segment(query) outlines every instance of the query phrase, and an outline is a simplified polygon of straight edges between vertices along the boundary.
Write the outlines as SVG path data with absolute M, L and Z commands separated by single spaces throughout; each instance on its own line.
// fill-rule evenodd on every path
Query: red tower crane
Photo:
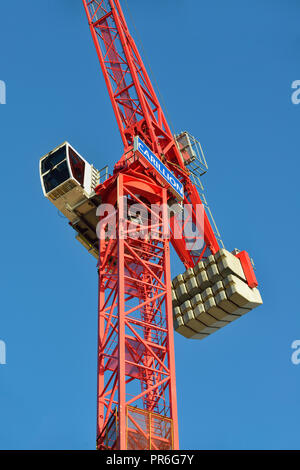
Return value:
M 129 32 L 119 0 L 83 0 L 90 28 L 124 146 L 123 156 L 116 165 L 113 176 L 95 190 L 103 202 L 112 204 L 116 209 L 117 239 L 102 239 L 100 243 L 99 274 L 99 346 L 98 369 L 98 417 L 97 442 L 98 448 L 141 449 L 178 449 L 178 429 L 171 289 L 169 240 L 164 236 L 167 217 L 166 205 L 171 193 L 150 166 L 135 157 L 134 140 L 138 136 L 178 179 L 184 187 L 183 202 L 191 208 L 189 216 L 197 226 L 196 208 L 202 201 L 185 165 L 184 158 L 175 141 L 135 43 Z M 220 248 L 206 213 L 204 212 L 204 245 L 201 253 L 193 254 L 193 250 L 187 248 L 186 236 L 174 237 L 174 217 L 171 235 L 171 241 L 178 255 L 186 267 L 193 267 L 208 250 L 214 255 Z M 149 216 L 147 229 L 156 232 L 156 237 L 140 240 L 129 238 L 129 222 L 124 215 L 124 200 L 141 203 Z M 257 285 L 251 267 L 248 262 L 248 279 L 251 288 Z M 151 217 L 151 203 L 162 207 L 162 212 Z
M 69 218 L 71 226 L 79 233 L 77 237 L 98 259 L 99 286 L 98 335 L 97 435 L 97 449 L 137 450 L 141 449 L 164 450 L 179 448 L 174 349 L 173 309 L 175 304 L 170 271 L 170 242 L 187 270 L 189 280 L 194 267 L 201 271 L 202 261 L 220 253 L 220 246 L 204 203 L 198 192 L 188 165 L 194 158 L 185 145 L 190 135 L 173 136 L 135 43 L 129 32 L 119 0 L 82 0 L 125 150 L 121 158 L 115 165 L 113 173 L 102 184 L 94 185 L 98 173 L 67 142 L 41 159 L 40 170 L 44 194 Z M 225 295 L 222 282 L 204 292 L 203 299 L 196 296 L 195 306 L 201 314 L 199 305 L 203 300 L 215 317 L 203 312 L 213 323 L 198 334 L 198 325 L 206 326 L 187 313 L 187 326 L 181 326 L 183 332 L 192 333 L 201 338 L 213 331 L 217 324 L 223 326 L 261 302 L 248 297 L 248 291 L 255 290 L 257 283 L 249 255 L 244 251 L 234 253 L 243 267 L 232 271 L 218 258 L 224 273 L 233 272 L 237 277 L 225 278 L 229 300 Z M 180 224 L 176 212 L 182 213 L 184 207 L 184 223 Z M 221 309 L 212 301 L 214 292 L 219 298 Z M 185 229 L 188 223 L 193 227 L 193 235 L 187 234 Z M 210 278 L 217 282 L 222 276 L 213 272 Z M 97 221 L 97 241 L 91 238 Z M 188 299 L 184 304 L 184 310 L 191 305 Z M 202 239 L 201 250 L 196 243 Z M 96 216 L 95 207 L 100 204 Z

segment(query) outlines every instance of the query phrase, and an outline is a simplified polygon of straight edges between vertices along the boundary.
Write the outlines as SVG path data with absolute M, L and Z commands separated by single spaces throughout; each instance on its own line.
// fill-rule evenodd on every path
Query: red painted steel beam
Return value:
M 241 264 L 248 284 L 250 288 L 254 288 L 258 286 L 258 284 L 251 261 L 249 255 L 246 251 L 242 251 L 237 254 L 236 253 L 236 257 L 240 259 Z

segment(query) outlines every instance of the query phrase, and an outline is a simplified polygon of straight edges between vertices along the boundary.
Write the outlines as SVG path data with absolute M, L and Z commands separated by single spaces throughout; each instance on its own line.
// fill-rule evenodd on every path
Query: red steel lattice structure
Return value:
M 108 448 L 123 449 L 130 448 L 143 449 L 152 434 L 152 449 L 169 449 L 178 445 L 177 415 L 172 311 L 169 242 L 167 235 L 166 215 L 167 190 L 154 183 L 151 178 L 142 177 L 132 168 L 127 173 L 120 173 L 105 187 L 101 188 L 100 193 L 104 198 L 108 187 L 111 202 L 115 202 L 116 208 L 115 213 L 109 216 L 114 219 L 112 226 L 116 226 L 116 237 L 105 236 L 106 218 L 102 219 L 100 238 L 99 283 L 99 337 L 98 382 L 98 449 L 107 448 L 107 434 L 112 426 L 116 430 Z M 144 210 L 143 219 L 138 224 L 127 219 L 127 206 L 135 203 L 143 204 Z M 136 416 L 137 411 L 134 407 L 145 410 L 142 426 Z M 141 238 L 131 238 L 130 233 L 140 229 Z M 154 204 L 162 210 L 153 212 L 150 206 Z
M 205 211 L 203 225 L 198 229 L 203 233 L 204 243 L 201 253 L 192 251 L 184 234 L 179 238 L 174 236 L 174 216 L 169 222 L 166 207 L 168 199 L 173 196 L 155 172 L 136 157 L 133 147 L 134 139 L 137 135 L 173 173 L 184 186 L 184 203 L 191 207 L 188 216 L 197 227 L 196 206 L 202 204 L 198 191 L 191 181 L 184 163 L 184 156 L 176 144 L 135 43 L 129 32 L 120 4 L 118 0 L 83 0 L 91 32 L 124 146 L 123 156 L 115 166 L 113 176 L 95 189 L 104 203 L 111 203 L 116 211 L 110 215 L 116 222 L 116 237 L 104 236 L 108 217 L 100 217 L 100 233 L 99 278 L 99 325 L 97 423 L 97 449 L 179 449 L 176 393 L 171 289 L 169 240 L 166 236 L 168 222 L 171 227 L 170 240 L 178 255 L 186 267 L 192 267 L 207 252 L 214 254 L 219 250 L 219 245 Z M 137 202 L 142 204 L 145 210 L 143 218 L 132 227 L 126 206 Z M 151 233 L 150 237 L 136 239 L 129 236 L 133 229 Z M 150 204 L 156 204 L 162 212 L 153 214 Z

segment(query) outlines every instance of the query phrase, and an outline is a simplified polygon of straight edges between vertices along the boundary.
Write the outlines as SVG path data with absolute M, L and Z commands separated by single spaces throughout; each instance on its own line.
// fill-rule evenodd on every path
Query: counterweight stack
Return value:
M 196 264 L 194 268 L 190 268 L 172 280 L 172 297 L 174 317 L 174 327 L 177 332 L 188 338 L 197 339 L 203 339 L 262 304 L 260 293 L 256 287 L 249 287 L 242 265 L 239 259 L 225 249 L 221 249 L 214 255 L 210 255 L 203 261 Z

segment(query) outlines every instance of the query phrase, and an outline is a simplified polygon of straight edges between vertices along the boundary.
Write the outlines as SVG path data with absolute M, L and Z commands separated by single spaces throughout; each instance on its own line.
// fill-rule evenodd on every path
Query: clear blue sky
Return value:
M 176 334 L 177 384 L 181 449 L 300 449 L 300 367 L 291 363 L 291 342 L 300 338 L 299 276 L 299 141 L 300 107 L 291 103 L 291 82 L 300 78 L 299 59 L 300 41 L 299 24 L 300 6 L 298 0 L 184 0 L 157 0 L 150 1 L 127 0 L 175 131 L 188 130 L 201 140 L 210 169 L 204 180 L 209 202 L 227 248 L 246 249 L 255 260 L 264 306 L 201 342 L 187 340 Z M 0 80 L 6 80 L 8 104 L 0 106 L 1 204 L 1 299 L 0 338 L 7 344 L 7 364 L 0 366 L 0 449 L 95 449 L 96 391 L 97 282 L 95 262 L 75 240 L 73 231 L 42 194 L 38 171 L 38 158 L 66 139 L 89 161 L 99 168 L 120 159 L 122 147 L 113 113 L 80 0 L 17 0 L 12 7 L 9 2 L 0 2 L 0 33 L 1 49 Z M 172 275 L 183 271 L 180 262 L 173 259 Z

